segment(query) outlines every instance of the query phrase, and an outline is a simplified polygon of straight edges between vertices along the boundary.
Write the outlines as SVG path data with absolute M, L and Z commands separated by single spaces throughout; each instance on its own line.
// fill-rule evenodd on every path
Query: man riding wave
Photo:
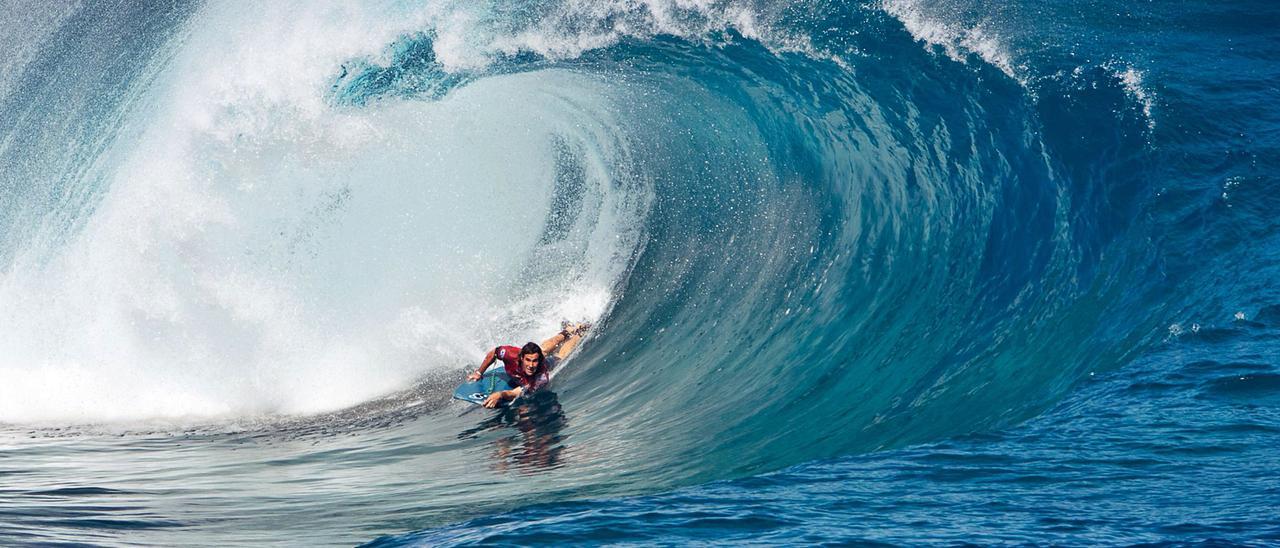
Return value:
M 487 353 L 478 370 L 468 375 L 467 381 L 479 381 L 487 369 L 497 360 L 502 360 L 506 372 L 511 379 L 510 389 L 497 391 L 490 394 L 483 404 L 487 408 L 495 408 L 504 401 L 514 399 L 542 388 L 549 382 L 549 372 L 553 368 L 575 348 L 590 325 L 584 322 L 575 325 L 564 322 L 560 332 L 543 341 L 541 345 L 531 342 L 526 343 L 523 347 L 505 345 L 496 347 Z

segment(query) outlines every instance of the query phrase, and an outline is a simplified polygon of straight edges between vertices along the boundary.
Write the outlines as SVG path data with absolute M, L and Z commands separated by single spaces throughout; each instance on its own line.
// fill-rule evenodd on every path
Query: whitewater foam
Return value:
M 486 79 L 437 102 L 387 102 L 365 109 L 337 108 L 324 95 L 343 61 L 380 56 L 395 38 L 420 29 L 435 7 L 391 18 L 373 8 L 330 5 L 306 12 L 275 4 L 251 9 L 214 4 L 193 23 L 195 30 L 148 96 L 137 140 L 122 142 L 98 206 L 76 218 L 82 227 L 68 244 L 50 237 L 25 252 L 0 282 L 5 382 L 0 387 L 0 422 L 97 421 L 313 413 L 347 406 L 406 387 L 427 370 L 460 367 L 494 340 L 538 338 L 554 331 L 561 317 L 596 319 L 607 307 L 614 287 L 633 255 L 645 202 L 643 186 L 620 184 L 615 155 L 626 153 L 603 95 L 590 93 L 600 82 L 571 72 L 551 71 Z M 549 182 L 556 177 L 555 142 L 575 142 L 590 214 L 578 214 L 567 233 L 578 253 L 566 264 L 542 262 L 536 234 L 551 211 Z M 564 85 L 582 91 L 571 103 L 554 91 Z
M 964 25 L 931 15 L 923 4 L 916 0 L 886 0 L 880 5 L 884 11 L 900 21 L 913 37 L 927 46 L 938 48 L 954 61 L 967 63 L 970 53 L 976 56 L 1026 87 L 1028 81 L 1020 72 L 999 36 L 981 25 Z
M 1153 113 L 1155 106 L 1155 96 L 1144 84 L 1145 76 L 1143 72 L 1131 66 L 1126 66 L 1113 63 L 1108 66 L 1121 83 L 1126 92 L 1138 105 L 1147 121 L 1149 130 L 1155 128 L 1155 120 Z

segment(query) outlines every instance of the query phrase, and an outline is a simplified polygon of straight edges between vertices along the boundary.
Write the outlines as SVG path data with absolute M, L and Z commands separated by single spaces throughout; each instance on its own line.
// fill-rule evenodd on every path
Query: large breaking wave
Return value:
M 1152 189 L 1134 167 L 1145 161 L 1152 102 L 1133 69 L 1088 65 L 1064 74 L 1028 69 L 983 28 L 943 25 L 910 3 L 779 6 L 757 2 L 392 3 L 377 6 L 216 4 L 168 15 L 169 26 L 129 56 L 130 70 L 101 104 L 101 85 L 80 88 L 1 80 L 6 107 L 64 96 L 101 107 L 52 109 L 6 126 L 4 226 L 10 227 L 0 248 L 0 422 L 45 424 L 163 419 L 188 423 L 258 415 L 323 413 L 406 389 L 431 372 L 459 371 L 495 342 L 534 339 L 554 330 L 561 317 L 590 319 L 600 324 L 556 384 L 580 423 L 613 452 L 612 466 L 674 480 L 743 473 L 798 461 L 938 437 L 1022 420 L 1064 394 L 1083 374 L 1115 366 L 1138 349 L 1168 303 L 1153 300 L 1155 266 L 1142 224 L 1132 222 Z M 48 146 L 59 158 L 18 157 L 24 133 L 69 110 L 84 118 L 48 139 L 80 144 Z

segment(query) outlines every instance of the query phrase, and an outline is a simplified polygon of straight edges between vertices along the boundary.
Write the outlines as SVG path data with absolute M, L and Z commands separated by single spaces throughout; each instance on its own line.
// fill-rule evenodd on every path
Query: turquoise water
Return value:
M 1277 543 L 1277 383 L 1276 198 L 1280 10 L 1266 3 L 1173 5 L 903 2 L 457 2 L 334 4 L 9 5 L 0 9 L 6 56 L 0 69 L 0 490 L 0 541 L 148 544 L 778 543 Z M 545 338 L 567 317 L 597 324 L 547 392 L 522 407 L 491 413 L 448 399 L 453 388 L 491 346 Z

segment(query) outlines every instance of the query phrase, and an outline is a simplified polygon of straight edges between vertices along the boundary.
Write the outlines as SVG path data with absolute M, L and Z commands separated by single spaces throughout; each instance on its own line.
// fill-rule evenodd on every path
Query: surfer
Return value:
M 480 380 L 490 365 L 499 359 L 503 362 L 505 371 L 512 380 L 512 389 L 492 392 L 482 405 L 487 408 L 495 408 L 503 401 L 517 398 L 524 394 L 533 392 L 549 383 L 549 371 L 575 348 L 590 325 L 586 323 L 572 325 L 565 321 L 560 332 L 543 341 L 541 345 L 533 342 L 526 343 L 523 347 L 507 346 L 499 346 L 488 352 L 478 369 L 467 377 L 468 382 Z

